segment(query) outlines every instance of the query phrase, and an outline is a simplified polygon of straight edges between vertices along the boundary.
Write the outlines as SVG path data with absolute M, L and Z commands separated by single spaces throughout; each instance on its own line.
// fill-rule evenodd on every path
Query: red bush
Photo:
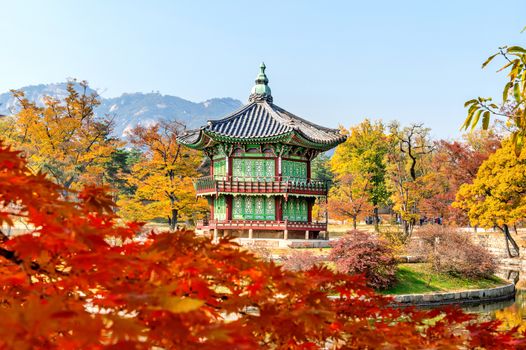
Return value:
M 384 240 L 373 234 L 357 230 L 349 231 L 347 235 L 338 240 L 330 243 L 332 248 L 329 259 L 335 263 L 338 271 L 351 274 L 364 274 L 366 278 L 368 286 L 377 289 L 385 289 L 393 285 L 396 281 L 396 272 L 397 266 L 393 251 Z
M 432 225 L 421 228 L 418 232 L 417 236 L 410 245 L 410 248 L 415 254 L 424 256 L 426 260 L 430 263 L 436 271 L 469 278 L 482 278 L 492 276 L 495 272 L 496 268 L 496 264 L 491 254 L 484 248 L 472 242 L 468 233 L 459 232 L 454 228 L 445 227 L 436 225 Z
M 308 270 L 321 262 L 321 257 L 316 255 L 308 250 L 303 249 L 301 250 L 293 250 L 287 255 L 283 257 L 283 267 L 288 270 L 293 271 L 304 271 Z

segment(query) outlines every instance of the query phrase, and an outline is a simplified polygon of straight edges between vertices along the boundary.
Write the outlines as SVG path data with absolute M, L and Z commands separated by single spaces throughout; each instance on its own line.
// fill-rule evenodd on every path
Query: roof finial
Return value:
M 260 101 L 267 101 L 272 103 L 272 99 L 271 90 L 268 84 L 269 81 L 265 73 L 266 66 L 263 61 L 260 66 L 260 71 L 256 78 L 254 87 L 252 88 L 250 97 L 249 98 L 249 102 Z

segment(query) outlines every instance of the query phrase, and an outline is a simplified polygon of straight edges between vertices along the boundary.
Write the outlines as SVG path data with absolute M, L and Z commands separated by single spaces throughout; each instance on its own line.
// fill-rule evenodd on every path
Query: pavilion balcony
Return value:
M 328 186 L 326 181 L 301 178 L 283 177 L 252 177 L 222 176 L 205 176 L 195 180 L 194 186 L 198 195 L 205 195 L 223 193 L 240 193 L 263 194 L 298 194 L 318 196 L 327 196 Z
M 327 223 L 323 222 L 310 222 L 290 221 L 286 220 L 282 221 L 272 220 L 201 220 L 197 222 L 196 229 L 201 230 L 226 229 L 229 230 L 247 230 L 251 229 L 258 230 L 272 230 L 305 231 L 327 231 Z

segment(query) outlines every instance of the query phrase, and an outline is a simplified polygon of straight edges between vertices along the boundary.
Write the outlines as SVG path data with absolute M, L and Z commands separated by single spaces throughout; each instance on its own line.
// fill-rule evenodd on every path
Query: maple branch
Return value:
M 19 258 L 16 253 L 16 252 L 8 250 L 2 247 L 0 247 L 0 256 L 18 265 L 22 265 L 24 262 L 24 260 Z M 34 261 L 32 261 L 29 266 L 31 270 L 45 272 L 47 271 L 41 270 L 41 265 Z

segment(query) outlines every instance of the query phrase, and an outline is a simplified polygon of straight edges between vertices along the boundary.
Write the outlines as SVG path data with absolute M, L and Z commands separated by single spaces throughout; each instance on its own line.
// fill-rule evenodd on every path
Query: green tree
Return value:
M 332 183 L 334 175 L 331 171 L 330 164 L 330 158 L 324 153 L 316 157 L 311 163 L 311 177 L 314 179 L 324 181 L 330 184 Z
M 504 117 L 505 125 L 511 132 L 511 143 L 513 144 L 515 153 L 518 155 L 522 149 L 526 135 L 526 49 L 519 46 L 506 46 L 499 48 L 498 52 L 492 55 L 481 65 L 483 69 L 493 60 L 498 57 L 502 58 L 505 63 L 498 71 L 508 71 L 508 80 L 503 89 L 501 104 L 495 104 L 491 98 L 480 97 L 467 101 L 464 106 L 468 108 L 468 114 L 462 127 L 465 129 L 474 129 L 480 122 L 485 130 L 489 128 L 490 117 L 492 114 L 500 117 Z
M 471 223 L 486 228 L 498 227 L 503 233 L 508 247 L 508 255 L 513 256 L 508 244 L 511 243 L 515 251 L 519 255 L 519 247 L 510 233 L 510 227 L 524 220 L 526 216 L 526 149 L 517 156 L 514 151 L 514 143 L 511 139 L 503 142 L 503 146 L 482 163 L 472 184 L 461 185 L 456 197 L 456 201 L 453 205 L 466 211 Z
M 117 196 L 127 195 L 131 195 L 136 191 L 137 187 L 129 183 L 128 178 L 130 176 L 133 165 L 140 161 L 141 153 L 139 149 L 117 149 L 112 153 L 107 161 L 104 165 L 104 182 L 108 184 L 117 192 Z

